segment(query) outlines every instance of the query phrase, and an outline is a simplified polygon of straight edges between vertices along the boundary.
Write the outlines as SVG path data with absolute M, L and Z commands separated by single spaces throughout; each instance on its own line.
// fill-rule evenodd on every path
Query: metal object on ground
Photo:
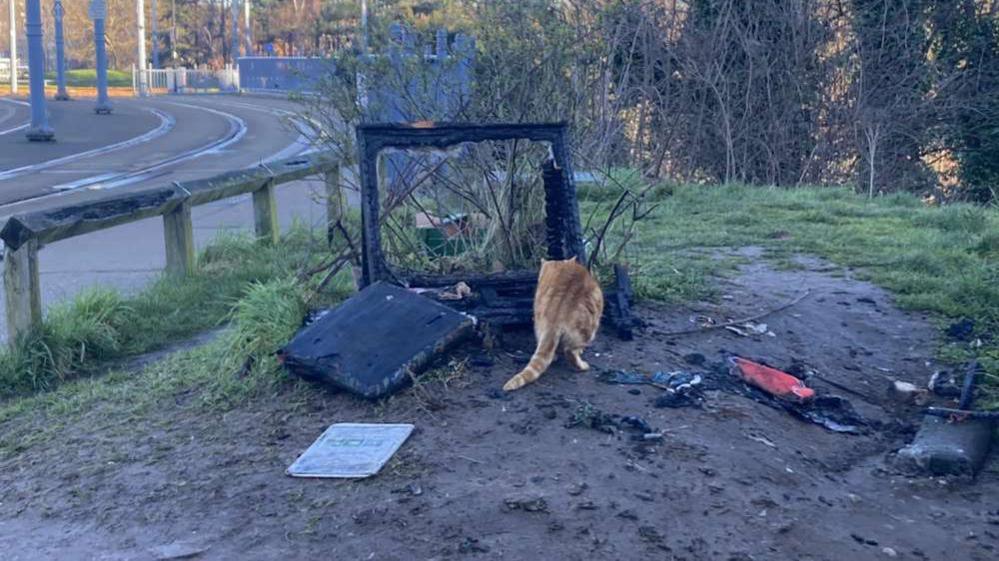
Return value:
M 977 411 L 940 407 L 929 407 L 924 414 L 935 416 L 949 418 L 961 418 L 963 417 L 973 419 L 992 419 L 999 420 L 999 411 Z
M 931 407 L 927 411 L 919 431 L 911 444 L 900 450 L 897 455 L 897 464 L 904 469 L 925 472 L 932 475 L 973 475 L 981 469 L 987 459 L 991 446 L 995 421 L 999 416 L 999 412 L 977 412 L 969 410 L 973 401 L 975 381 L 978 369 L 978 361 L 972 361 L 966 371 L 958 409 Z

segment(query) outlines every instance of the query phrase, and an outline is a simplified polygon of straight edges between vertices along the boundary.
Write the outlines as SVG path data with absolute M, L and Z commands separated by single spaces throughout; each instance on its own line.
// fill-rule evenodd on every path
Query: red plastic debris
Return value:
M 757 387 L 779 398 L 804 404 L 815 396 L 815 391 L 809 388 L 799 379 L 782 371 L 772 368 L 738 357 L 732 357 L 733 372 L 748 383 Z

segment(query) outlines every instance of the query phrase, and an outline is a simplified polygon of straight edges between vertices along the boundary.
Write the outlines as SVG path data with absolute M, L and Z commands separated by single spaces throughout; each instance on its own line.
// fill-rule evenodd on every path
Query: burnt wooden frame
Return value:
M 385 259 L 381 243 L 379 181 L 377 169 L 378 154 L 385 149 L 406 149 L 435 148 L 443 150 L 463 143 L 522 139 L 550 143 L 553 160 L 546 165 L 542 173 L 546 196 L 546 234 L 549 258 L 562 259 L 575 256 L 584 264 L 586 260 L 570 153 L 570 139 L 567 122 L 520 124 L 507 123 L 482 125 L 458 123 L 361 124 L 356 127 L 359 155 L 362 221 L 362 254 L 363 264 L 361 286 L 365 287 L 377 281 L 398 282 Z

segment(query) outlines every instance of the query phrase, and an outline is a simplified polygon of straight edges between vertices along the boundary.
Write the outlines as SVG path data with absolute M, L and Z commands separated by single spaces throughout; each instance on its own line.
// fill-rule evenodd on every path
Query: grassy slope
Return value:
M 857 274 L 894 291 L 900 306 L 939 313 L 942 327 L 952 318 L 973 318 L 983 347 L 972 350 L 966 343 L 950 342 L 940 351 L 952 359 L 965 359 L 973 352 L 983 358 L 993 386 L 999 386 L 999 237 L 999 211 L 961 205 L 930 209 L 911 196 L 896 196 L 869 201 L 844 190 L 832 188 L 783 190 L 727 186 L 723 187 L 676 187 L 642 229 L 628 253 L 638 274 L 635 284 L 643 296 L 674 301 L 712 296 L 710 276 L 725 272 L 732 264 L 698 255 L 698 250 L 756 245 L 768 248 L 768 257 L 787 264 L 786 257 L 797 252 L 812 253 L 857 270 Z M 117 374 L 68 382 L 59 390 L 0 402 L 0 426 L 25 411 L 76 412 L 96 401 L 109 402 L 125 415 L 139 411 L 165 396 L 193 390 L 201 396 L 199 403 L 234 404 L 248 394 L 300 386 L 279 375 L 271 352 L 296 329 L 302 308 L 301 287 L 286 280 L 298 266 L 323 254 L 305 235 L 297 235 L 277 249 L 262 250 L 247 240 L 224 240 L 202 258 L 203 272 L 186 282 L 161 282 L 140 297 L 123 301 L 108 297 L 89 308 L 124 310 L 107 315 L 119 319 L 98 324 L 113 326 L 109 357 L 144 350 L 231 318 L 233 326 L 226 336 L 204 347 L 178 354 L 135 375 Z M 0 354 L 0 392 L 22 394 L 75 375 L 80 366 L 69 351 L 69 362 L 57 373 L 45 361 L 30 363 L 43 375 L 40 380 L 25 376 L 10 354 Z M 46 341 L 52 349 L 86 349 L 86 365 L 105 356 L 88 349 L 102 339 L 102 327 L 82 342 L 66 335 Z M 74 332 L 69 327 L 80 321 L 89 296 L 62 312 L 50 312 L 50 329 L 63 334 Z M 13 450 L 28 445 L 24 438 L 43 438 L 16 430 L 0 440 L 0 450 Z M 342 297 L 348 278 L 342 277 L 332 298 Z M 254 356 L 254 367 L 240 377 L 247 356 Z M 584 205 L 584 213 L 597 206 L 592 197 Z
M 75 69 L 66 71 L 66 85 L 69 87 L 96 87 L 96 69 Z M 108 70 L 108 83 L 109 87 L 130 87 L 132 84 L 132 76 L 130 72 L 114 70 Z M 45 78 L 54 82 L 56 78 L 55 72 L 47 72 Z
M 0 350 L 0 398 L 29 394 L 51 388 L 60 383 L 100 368 L 107 360 L 145 352 L 214 327 L 227 319 L 235 304 L 251 285 L 286 278 L 305 264 L 321 256 L 325 243 L 297 230 L 280 247 L 263 247 L 247 237 L 222 237 L 199 256 L 199 273 L 184 280 L 163 278 L 133 298 L 124 298 L 113 291 L 97 289 L 86 292 L 69 302 L 49 310 L 41 331 L 13 348 Z
M 940 208 L 929 207 L 913 196 L 900 195 L 868 200 L 844 189 L 818 188 L 787 190 L 731 186 L 714 187 L 678 186 L 650 221 L 644 225 L 629 253 L 640 271 L 637 290 L 648 296 L 672 300 L 710 296 L 710 284 L 704 281 L 725 264 L 696 256 L 696 249 L 716 247 L 764 246 L 769 257 L 786 263 L 785 257 L 796 252 L 814 254 L 857 270 L 857 275 L 893 291 L 900 307 L 937 313 L 942 327 L 961 317 L 975 321 L 975 335 L 983 344 L 976 350 L 964 342 L 947 342 L 941 350 L 942 357 L 960 361 L 978 354 L 993 385 L 999 387 L 999 210 L 959 204 Z

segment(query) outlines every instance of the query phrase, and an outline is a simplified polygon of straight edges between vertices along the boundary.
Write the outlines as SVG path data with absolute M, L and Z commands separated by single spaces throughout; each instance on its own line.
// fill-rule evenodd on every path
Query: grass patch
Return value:
M 219 239 L 199 255 L 199 272 L 185 279 L 161 278 L 137 295 L 127 298 L 107 289 L 93 289 L 49 310 L 40 329 L 11 347 L 0 350 L 0 398 L 19 396 L 50 389 L 73 378 L 87 375 L 107 367 L 108 360 L 146 352 L 219 325 L 231 317 L 234 306 L 250 287 L 287 277 L 323 254 L 321 242 L 302 230 L 295 230 L 277 247 L 268 247 L 258 244 L 249 236 L 226 236 Z M 235 313 L 247 315 L 246 308 L 237 306 Z M 265 313 L 278 313 L 268 308 Z
M 96 73 L 96 69 L 74 69 L 66 71 L 66 85 L 69 87 L 96 87 L 97 80 Z M 132 87 L 132 76 L 131 72 L 115 70 L 108 70 L 107 74 L 109 87 Z M 45 76 L 46 80 L 56 81 L 56 74 L 53 70 L 52 72 L 47 72 Z
M 962 360 L 978 355 L 993 388 L 999 388 L 999 210 L 956 203 L 943 208 L 926 206 L 915 196 L 897 195 L 870 200 L 840 188 L 781 189 L 728 185 L 724 186 L 676 186 L 672 195 L 659 200 L 661 206 L 641 227 L 627 254 L 636 273 L 636 289 L 642 296 L 669 301 L 680 301 L 712 295 L 705 281 L 731 265 L 726 261 L 699 256 L 696 252 L 709 248 L 760 246 L 786 266 L 791 266 L 786 257 L 798 253 L 817 255 L 839 265 L 854 268 L 858 275 L 893 292 L 900 307 L 937 314 L 942 326 L 962 317 L 975 320 L 975 339 L 982 341 L 980 348 L 960 342 L 945 342 L 941 357 Z M 999 405 L 999 395 L 993 394 L 992 402 Z
M 306 390 L 308 384 L 284 373 L 274 359 L 274 352 L 300 326 L 305 307 L 306 287 L 288 277 L 247 284 L 228 315 L 230 326 L 221 336 L 209 343 L 186 351 L 175 353 L 137 373 L 117 371 L 104 376 L 80 378 L 68 381 L 54 391 L 10 399 L 0 404 L 0 457 L 18 453 L 53 436 L 61 430 L 67 417 L 85 415 L 100 403 L 100 415 L 94 421 L 93 431 L 139 418 L 166 399 L 181 406 L 223 412 L 253 396 L 286 394 Z M 342 295 L 349 278 L 345 277 L 331 297 Z M 30 422 L 11 421 L 31 413 Z
M 49 312 L 43 331 L 13 351 L 0 351 L 0 389 L 7 398 L 0 406 L 0 453 L 16 452 L 58 430 L 60 414 L 85 413 L 101 402 L 103 417 L 127 418 L 168 399 L 218 411 L 233 407 L 252 396 L 283 395 L 289 399 L 310 386 L 282 372 L 272 354 L 298 328 L 305 309 L 304 287 L 289 279 L 300 266 L 326 254 L 322 242 L 301 231 L 287 237 L 278 248 L 265 248 L 246 238 L 223 238 L 200 254 L 200 271 L 190 279 L 158 282 L 136 297 L 126 299 L 112 292 L 94 291 Z M 772 189 L 731 185 L 715 187 L 679 186 L 655 195 L 661 207 L 641 224 L 626 254 L 635 272 L 635 287 L 642 297 L 675 302 L 714 297 L 716 276 L 729 274 L 748 257 L 729 248 L 760 246 L 765 258 L 792 269 L 796 253 L 820 255 L 892 291 L 901 307 L 937 313 L 942 327 L 954 318 L 972 318 L 981 347 L 947 341 L 940 350 L 941 358 L 958 361 L 976 355 L 983 361 L 991 387 L 999 387 L 999 234 L 999 211 L 970 206 L 927 207 L 914 197 L 899 195 L 869 200 L 838 188 Z M 113 373 L 95 378 L 84 375 L 107 365 L 106 360 L 154 348 L 226 321 L 230 327 L 213 342 L 154 363 L 139 373 Z M 429 383 L 446 388 L 467 382 L 464 364 L 450 363 L 426 374 L 417 390 Z M 614 197 L 592 196 L 583 201 L 583 213 L 599 216 L 601 205 L 613 204 Z M 350 273 L 342 272 L 328 298 L 329 303 L 347 295 Z M 22 425 L 19 416 L 30 411 L 39 421 Z M 58 391 L 38 392 L 59 385 Z

